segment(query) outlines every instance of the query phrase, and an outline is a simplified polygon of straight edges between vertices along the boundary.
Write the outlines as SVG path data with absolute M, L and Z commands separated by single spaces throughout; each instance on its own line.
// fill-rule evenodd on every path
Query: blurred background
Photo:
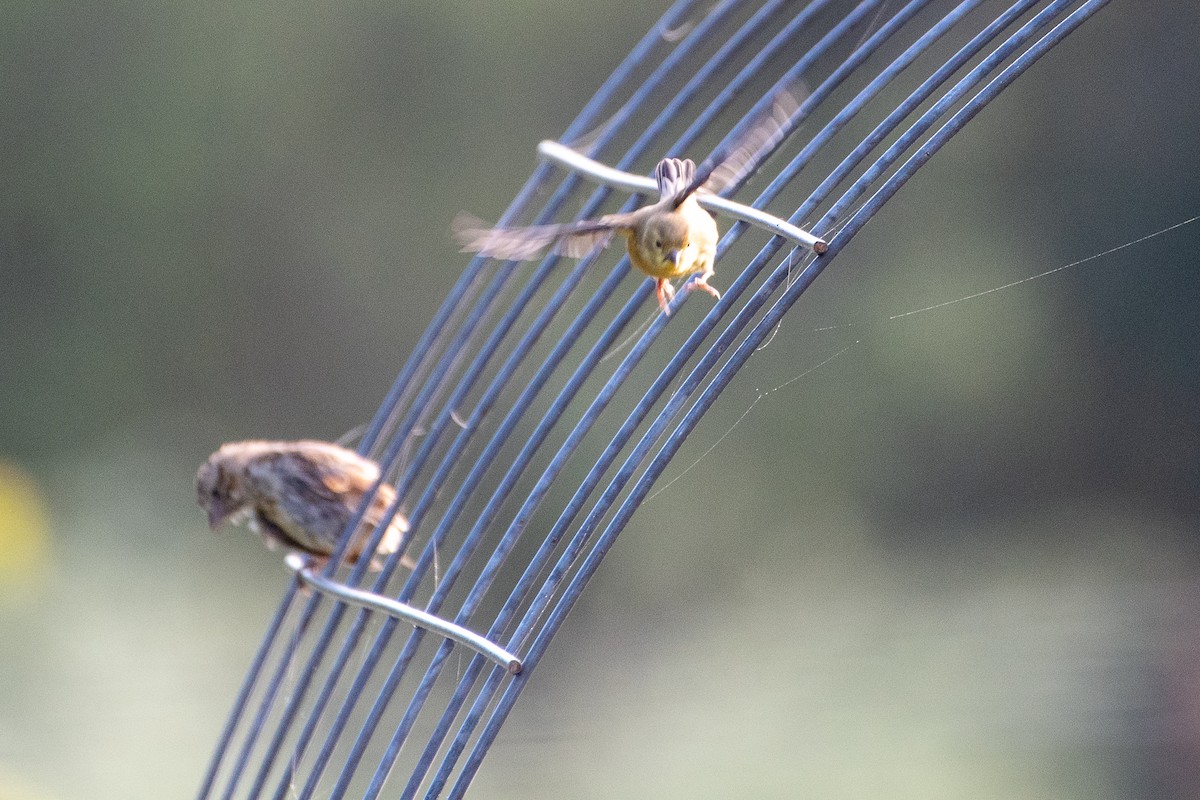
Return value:
M 1004 292 L 896 321 L 888 317 L 1019 280 L 1126 243 L 1200 213 L 1200 18 L 1193 3 L 1115 0 L 995 101 L 909 184 L 834 263 L 725 394 L 666 474 L 678 479 L 639 510 L 533 680 L 475 782 L 478 797 L 1179 798 L 1200 796 L 1200 275 L 1200 222 Z M 369 418 L 468 257 L 458 254 L 448 223 L 462 209 L 494 220 L 532 170 L 535 142 L 558 134 L 666 5 L 544 2 L 251 4 L 6 3 L 0 35 L 0 593 L 0 799 L 182 797 L 194 793 L 241 679 L 290 574 L 243 531 L 211 535 L 194 500 L 194 468 L 223 440 L 339 436 Z M 847 346 L 845 353 L 793 383 L 788 381 Z

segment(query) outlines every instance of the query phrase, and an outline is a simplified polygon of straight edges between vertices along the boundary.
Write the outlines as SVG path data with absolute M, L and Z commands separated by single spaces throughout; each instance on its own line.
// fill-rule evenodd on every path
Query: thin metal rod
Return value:
M 650 178 L 618 170 L 591 159 L 568 147 L 552 140 L 544 140 L 538 146 L 538 153 L 543 159 L 586 176 L 603 185 L 632 192 L 640 195 L 658 192 L 656 183 Z M 698 193 L 695 198 L 701 206 L 792 240 L 814 253 L 820 254 L 826 251 L 828 246 L 823 239 L 764 211 L 732 201 L 716 194 Z
M 331 580 L 313 570 L 308 560 L 296 553 L 291 553 L 285 559 L 285 563 L 304 584 L 347 603 L 378 611 L 405 621 L 417 627 L 433 632 L 473 650 L 488 658 L 514 675 L 520 673 L 522 666 L 520 659 L 502 647 L 474 632 L 409 605 L 377 594 L 353 588 Z
M 233 738 L 234 732 L 241 720 L 249 698 L 255 687 L 266 663 L 268 655 L 276 643 L 278 634 L 296 596 L 295 587 L 293 586 L 287 590 L 268 627 L 262 643 L 251 664 L 216 746 L 197 796 L 201 800 L 208 797 L 215 783 L 218 772 L 225 761 L 224 757 Z

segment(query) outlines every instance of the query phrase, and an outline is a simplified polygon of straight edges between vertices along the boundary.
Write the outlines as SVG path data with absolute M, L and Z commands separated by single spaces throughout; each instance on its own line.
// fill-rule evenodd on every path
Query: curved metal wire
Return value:
M 470 626 L 523 660 L 517 676 L 477 655 L 447 681 L 444 669 L 456 646 L 415 629 L 393 644 L 398 621 L 289 588 L 257 652 L 201 785 L 201 798 L 243 797 L 380 797 L 387 782 L 405 780 L 400 797 L 462 797 L 538 662 L 609 549 L 695 425 L 800 295 L 906 180 L 1000 91 L 1108 0 L 911 1 L 894 9 L 881 0 L 805 2 L 724 0 L 713 6 L 679 0 L 618 67 L 560 139 L 569 144 L 598 129 L 584 148 L 590 156 L 624 171 L 647 170 L 659 156 L 727 144 L 761 113 L 777 88 L 803 81 L 811 90 L 787 125 L 811 133 L 785 141 L 782 149 L 795 152 L 749 205 L 763 210 L 810 186 L 787 220 L 828 240 L 829 251 L 818 258 L 772 235 L 738 272 L 731 255 L 719 261 L 720 276 L 733 276 L 723 296 L 677 346 L 669 343 L 674 316 L 657 315 L 614 367 L 606 358 L 651 301 L 652 283 L 642 280 L 615 309 L 605 312 L 631 274 L 625 257 L 599 278 L 593 254 L 556 279 L 557 256 L 548 257 L 526 275 L 523 267 L 474 258 L 448 295 L 363 436 L 359 451 L 376 458 L 398 487 L 396 508 L 405 504 L 420 553 L 411 574 L 397 575 L 403 547 L 369 583 L 365 559 L 341 581 Z M 501 224 L 553 221 L 573 207 L 581 219 L 612 205 L 611 188 L 590 189 L 576 176 L 541 164 L 501 219 Z M 752 235 L 740 221 L 720 240 L 719 257 Z M 651 352 L 667 365 L 641 386 L 640 370 Z M 828 175 L 810 176 L 814 161 L 833 157 Z M 692 16 L 694 26 L 676 42 L 666 35 Z M 545 514 L 545 534 L 536 542 L 522 541 Z M 860 139 L 845 136 L 852 122 L 871 131 Z M 917 88 L 903 92 L 892 87 L 901 73 Z M 405 709 L 388 710 L 401 694 L 409 697 Z M 576 486 L 563 476 L 584 473 Z M 399 763 L 407 744 L 412 763 Z

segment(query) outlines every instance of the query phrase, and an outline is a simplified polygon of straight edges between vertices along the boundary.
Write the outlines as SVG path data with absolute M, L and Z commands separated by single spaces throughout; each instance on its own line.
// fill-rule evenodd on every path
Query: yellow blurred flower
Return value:
M 46 501 L 35 480 L 23 470 L 11 463 L 0 461 L 0 595 L 11 595 L 27 591 L 35 585 L 46 564 L 49 548 L 49 518 Z

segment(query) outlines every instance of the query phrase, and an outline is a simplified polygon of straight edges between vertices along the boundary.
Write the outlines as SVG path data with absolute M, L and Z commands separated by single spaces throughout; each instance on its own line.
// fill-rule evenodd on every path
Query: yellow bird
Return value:
M 657 281 L 657 300 L 664 314 L 669 314 L 669 304 L 675 293 L 671 280 L 698 274 L 693 285 L 719 299 L 721 293 L 707 282 L 713 274 L 719 233 L 715 219 L 695 199 L 699 192 L 716 193 L 741 179 L 785 137 L 785 125 L 799 104 L 789 92 L 779 92 L 764 120 L 751 128 L 707 174 L 698 175 L 694 162 L 689 159 L 665 158 L 654 169 L 660 196 L 658 201 L 631 212 L 610 214 L 594 220 L 513 228 L 483 228 L 478 221 L 460 216 L 454 224 L 463 252 L 475 252 L 496 258 L 521 260 L 537 258 L 548 248 L 567 257 L 582 257 L 598 246 L 606 246 L 614 234 L 624 236 L 632 265 Z

